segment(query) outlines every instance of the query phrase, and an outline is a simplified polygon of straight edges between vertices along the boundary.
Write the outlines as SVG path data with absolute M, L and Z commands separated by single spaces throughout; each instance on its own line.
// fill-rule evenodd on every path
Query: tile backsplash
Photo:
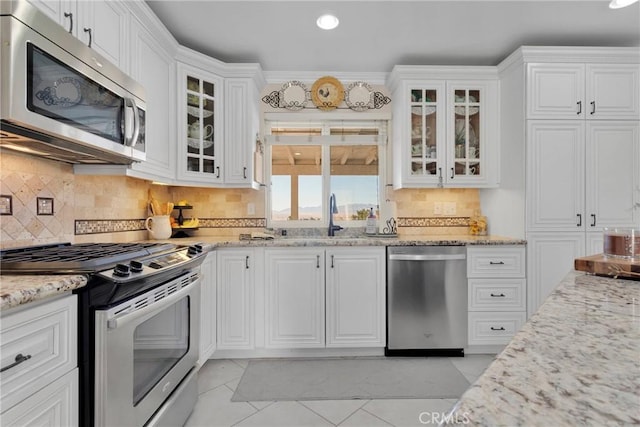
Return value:
M 24 155 L 1 152 L 0 157 L 0 194 L 12 196 L 12 215 L 0 215 L 1 241 L 3 247 L 14 247 L 45 243 L 68 241 L 73 241 L 75 212 L 74 211 L 74 185 L 75 177 L 71 166 L 61 162 L 47 161 Z M 37 209 L 36 202 L 38 197 L 54 198 L 54 210 L 53 215 L 37 215 Z
M 148 181 L 122 176 L 100 176 L 74 175 L 72 165 L 0 150 L 0 194 L 12 196 L 13 214 L 0 216 L 0 246 L 6 248 L 58 242 L 122 242 L 149 239 L 148 233 L 144 228 L 144 219 L 150 215 L 148 207 L 149 190 L 160 203 L 186 200 L 192 208 L 183 212 L 184 218 L 201 218 L 201 226 L 196 235 L 235 236 L 266 226 L 265 189 L 219 189 L 154 185 Z M 467 219 L 480 208 L 478 189 L 406 189 L 393 191 L 388 187 L 385 197 L 393 207 L 392 213 L 399 219 L 400 234 L 453 234 L 466 233 Z M 37 215 L 36 202 L 38 197 L 52 198 L 54 202 L 54 215 Z M 443 206 L 455 206 L 455 214 L 449 214 L 442 211 Z

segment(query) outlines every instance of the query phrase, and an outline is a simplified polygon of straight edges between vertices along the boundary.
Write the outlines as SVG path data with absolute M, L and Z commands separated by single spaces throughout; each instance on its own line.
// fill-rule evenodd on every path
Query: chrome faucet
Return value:
M 338 225 L 334 225 L 333 219 L 333 215 L 338 213 L 336 198 L 334 193 L 331 193 L 329 200 L 329 219 L 328 236 L 335 236 L 335 232 L 343 229 L 344 228 Z

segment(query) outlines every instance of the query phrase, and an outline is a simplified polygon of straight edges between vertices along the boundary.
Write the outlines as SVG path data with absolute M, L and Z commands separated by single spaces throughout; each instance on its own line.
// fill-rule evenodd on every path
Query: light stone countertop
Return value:
M 460 245 L 526 245 L 526 240 L 499 236 L 473 236 L 464 234 L 462 235 L 413 235 L 396 237 L 340 236 L 331 237 L 325 236 L 316 236 L 276 237 L 270 240 L 242 240 L 234 236 L 197 236 L 185 238 L 174 238 L 161 241 L 182 245 L 187 245 L 197 243 L 204 243 L 210 250 L 219 247 L 285 247 L 348 246 L 437 246 Z
M 527 244 L 524 240 L 515 239 L 493 236 L 479 236 L 462 235 L 458 236 L 411 236 L 395 238 L 383 237 L 349 237 L 345 236 L 329 237 L 278 237 L 272 240 L 241 240 L 237 237 L 227 236 L 218 237 L 214 236 L 198 236 L 187 238 L 176 238 L 164 240 L 156 240 L 156 242 L 166 242 L 178 245 L 186 245 L 198 243 L 202 243 L 206 250 L 213 250 L 218 247 L 278 247 L 331 246 L 408 246 L 431 245 L 492 245 Z M 30 302 L 52 297 L 86 285 L 88 276 L 80 275 L 2 275 L 0 279 L 0 311 Z
M 57 296 L 81 287 L 85 286 L 87 282 L 87 276 L 83 275 L 4 275 L 0 277 L 0 310 L 4 310 L 27 303 Z
M 449 425 L 496 426 L 627 426 L 640 424 L 640 281 L 604 278 L 573 271 L 567 275 L 554 291 L 480 377 L 464 394 L 448 416 Z

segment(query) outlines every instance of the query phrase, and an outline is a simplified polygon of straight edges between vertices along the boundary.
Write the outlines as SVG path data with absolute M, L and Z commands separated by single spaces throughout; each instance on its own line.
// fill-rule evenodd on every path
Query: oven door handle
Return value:
M 198 283 L 200 279 L 198 279 L 187 286 L 174 293 L 169 296 L 162 299 L 147 306 L 141 308 L 107 320 L 107 329 L 117 329 L 150 313 L 163 310 L 165 308 L 173 304 L 182 298 L 188 295 L 192 290 L 194 285 Z

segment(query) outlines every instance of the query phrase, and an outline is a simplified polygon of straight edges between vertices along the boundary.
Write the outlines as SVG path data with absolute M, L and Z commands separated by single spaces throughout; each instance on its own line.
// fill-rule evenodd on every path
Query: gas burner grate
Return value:
M 108 268 L 116 264 L 160 252 L 173 249 L 175 245 L 167 243 L 152 243 L 96 243 L 74 244 L 66 243 L 10 249 L 0 251 L 0 269 L 2 273 L 63 273 L 76 272 L 80 273 L 95 272 Z

